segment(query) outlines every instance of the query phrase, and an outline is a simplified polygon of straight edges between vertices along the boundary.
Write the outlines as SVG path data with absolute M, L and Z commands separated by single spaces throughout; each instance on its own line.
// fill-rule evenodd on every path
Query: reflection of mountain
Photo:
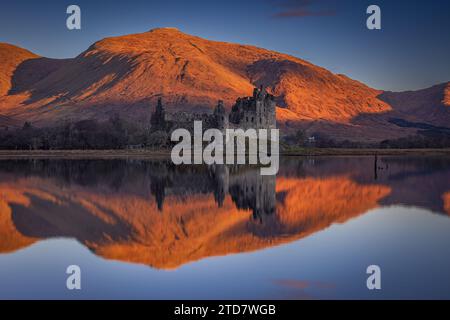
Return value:
M 0 236 L 0 252 L 11 252 L 31 244 L 35 241 L 33 238 L 25 236 L 17 230 L 12 218 L 12 209 L 10 205 L 13 204 L 27 206 L 29 205 L 29 198 L 21 192 L 7 186 L 5 187 L 1 186 L 0 189 Z
M 381 202 L 382 205 L 401 204 L 426 208 L 434 212 L 442 214 L 446 212 L 445 206 L 442 195 L 450 190 L 450 172 L 449 159 L 420 157 L 413 159 L 405 159 L 401 162 L 400 159 L 384 159 L 380 161 L 379 165 L 383 170 L 379 170 L 378 181 L 382 183 L 388 183 L 392 188 L 392 193 Z
M 175 268 L 185 263 L 207 257 L 256 250 L 296 240 L 323 229 L 334 223 L 342 223 L 386 202 L 394 203 L 395 197 L 404 186 L 400 180 L 392 180 L 389 175 L 396 177 L 405 169 L 391 159 L 382 159 L 389 162 L 390 174 L 380 173 L 377 181 L 373 181 L 373 158 L 317 158 L 314 163 L 308 159 L 289 159 L 282 163 L 282 170 L 276 180 L 272 177 L 261 177 L 257 168 L 215 167 L 177 167 L 161 162 L 127 161 L 3 161 L 0 172 L 0 252 L 9 252 L 27 246 L 37 240 L 52 237 L 74 237 L 97 254 L 107 258 L 146 264 L 159 268 Z M 448 209 L 450 186 L 447 185 L 447 195 L 443 192 L 438 195 Z M 408 176 L 414 176 L 414 161 L 406 165 Z M 419 183 L 427 185 L 428 175 L 418 175 Z M 448 166 L 437 169 L 444 178 Z M 401 202 L 408 203 L 405 196 Z M 434 193 L 439 189 L 430 189 Z
M 450 191 L 446 193 L 443 197 L 446 212 L 450 215 Z
M 365 157 L 317 157 L 302 161 L 296 161 L 292 164 L 284 166 L 283 173 L 315 177 L 327 177 L 342 174 L 349 175 L 351 179 L 360 184 L 376 183 L 390 187 L 391 193 L 380 201 L 380 205 L 404 205 L 421 207 L 440 214 L 446 214 L 442 196 L 450 190 L 450 158 L 438 156 L 394 157 L 378 157 L 377 163 L 372 155 Z

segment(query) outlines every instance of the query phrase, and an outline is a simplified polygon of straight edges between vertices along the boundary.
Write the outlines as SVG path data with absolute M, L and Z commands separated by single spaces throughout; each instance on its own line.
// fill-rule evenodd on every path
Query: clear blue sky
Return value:
M 184 32 L 213 40 L 250 44 L 294 55 L 326 68 L 336 73 L 342 73 L 376 88 L 390 90 L 405 90 L 422 88 L 450 80 L 450 1 L 446 0 L 245 0 L 238 1 L 196 0 L 125 0 L 121 1 L 87 0 L 51 0 L 30 1 L 17 0 L 0 3 L 0 42 L 12 43 L 44 56 L 58 58 L 73 57 L 85 50 L 94 42 L 105 37 L 142 32 L 157 27 L 176 27 Z M 66 7 L 71 4 L 80 5 L 82 12 L 82 31 L 69 31 L 66 27 Z M 382 31 L 371 31 L 366 28 L 366 7 L 371 4 L 378 4 L 382 10 Z

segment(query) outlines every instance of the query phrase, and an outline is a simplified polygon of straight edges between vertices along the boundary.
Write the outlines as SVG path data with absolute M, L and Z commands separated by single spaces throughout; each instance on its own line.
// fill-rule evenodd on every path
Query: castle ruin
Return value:
M 193 130 L 194 121 L 202 121 L 202 126 L 204 130 L 215 128 L 220 130 L 233 129 L 275 129 L 276 127 L 276 105 L 274 96 L 270 94 L 262 87 L 254 89 L 253 96 L 250 97 L 238 98 L 228 114 L 221 99 L 219 101 L 212 114 L 205 114 L 180 112 L 171 114 L 165 112 L 162 102 L 160 97 L 154 112 L 151 117 L 151 131 L 164 131 L 169 133 L 178 128 L 184 128 L 190 131 Z
M 265 89 L 261 87 L 260 89 L 256 88 L 254 89 L 252 97 L 238 98 L 231 110 L 229 117 L 229 122 L 242 129 L 247 129 L 251 128 L 256 129 L 276 129 L 276 104 L 273 95 L 267 93 Z

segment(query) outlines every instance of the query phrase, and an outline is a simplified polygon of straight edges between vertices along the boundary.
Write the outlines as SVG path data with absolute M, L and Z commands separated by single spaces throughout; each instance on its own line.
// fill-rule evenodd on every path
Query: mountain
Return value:
M 160 28 L 143 33 L 103 39 L 95 43 L 84 52 L 72 59 L 50 59 L 37 56 L 26 50 L 6 44 L 0 44 L 0 126 L 3 118 L 20 123 L 29 121 L 38 126 L 52 125 L 62 120 L 78 120 L 90 118 L 104 120 L 117 113 L 122 116 L 146 125 L 158 97 L 162 96 L 169 112 L 184 111 L 194 112 L 211 110 L 219 99 L 224 100 L 226 107 L 230 109 L 236 98 L 250 95 L 254 87 L 263 85 L 277 97 L 277 118 L 284 133 L 293 132 L 300 128 L 306 129 L 309 133 L 324 132 L 338 139 L 377 141 L 388 138 L 405 136 L 417 132 L 416 128 L 399 126 L 387 120 L 394 118 L 427 121 L 432 125 L 448 124 L 450 119 L 450 84 L 446 83 L 426 90 L 407 93 L 393 93 L 376 90 L 343 75 L 336 75 L 327 70 L 295 57 L 251 46 L 212 41 L 189 35 L 172 28 Z
M 397 93 L 393 92 L 384 92 L 379 98 L 392 106 L 397 111 L 403 114 L 408 119 L 411 121 L 420 122 L 427 122 L 439 126 L 450 126 L 450 82 L 441 84 L 426 89 L 415 91 L 409 91 Z

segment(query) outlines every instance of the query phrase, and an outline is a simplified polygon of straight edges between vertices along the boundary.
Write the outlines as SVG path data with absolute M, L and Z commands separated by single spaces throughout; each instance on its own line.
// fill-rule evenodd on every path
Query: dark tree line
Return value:
M 385 140 L 380 143 L 380 148 L 397 148 L 401 149 L 416 148 L 450 148 L 450 135 L 445 133 L 437 132 L 439 133 L 434 132 L 424 131 L 416 135 L 395 139 Z
M 153 131 L 148 127 L 140 127 L 134 123 L 128 122 L 118 116 L 115 116 L 106 121 L 100 122 L 96 120 L 83 120 L 76 122 L 63 122 L 59 126 L 49 127 L 36 127 L 27 121 L 22 128 L 14 129 L 0 129 L 0 149 L 19 150 L 66 150 L 89 149 L 118 149 L 147 147 L 152 148 L 166 148 L 172 146 L 167 132 L 159 130 Z M 415 135 L 402 138 L 385 140 L 380 143 L 358 142 L 348 140 L 338 141 L 327 135 L 320 133 L 316 133 L 308 136 L 302 129 L 294 134 L 282 138 L 282 143 L 290 147 L 339 148 L 395 148 L 399 149 L 418 148 L 450 148 L 450 134 L 427 130 L 420 131 Z
M 418 134 L 400 138 L 383 140 L 379 143 L 365 142 L 359 142 L 347 140 L 338 141 L 327 135 L 320 133 L 315 133 L 310 136 L 315 138 L 311 141 L 308 136 L 303 130 L 299 130 L 295 134 L 285 137 L 284 140 L 287 145 L 292 146 L 305 148 L 309 147 L 322 148 L 380 148 L 389 149 L 387 148 L 398 149 L 425 148 L 450 148 L 450 134 L 440 131 L 425 130 L 417 132 Z
M 133 146 L 143 146 L 149 144 L 151 136 L 148 135 L 148 130 L 144 128 L 140 128 L 130 123 L 125 121 L 118 116 L 115 116 L 108 120 L 103 122 L 95 120 L 84 120 L 76 122 L 65 122 L 58 126 L 50 127 L 36 127 L 27 121 L 20 129 L 5 129 L 0 131 L 0 149 L 42 150 L 98 149 L 121 149 Z

